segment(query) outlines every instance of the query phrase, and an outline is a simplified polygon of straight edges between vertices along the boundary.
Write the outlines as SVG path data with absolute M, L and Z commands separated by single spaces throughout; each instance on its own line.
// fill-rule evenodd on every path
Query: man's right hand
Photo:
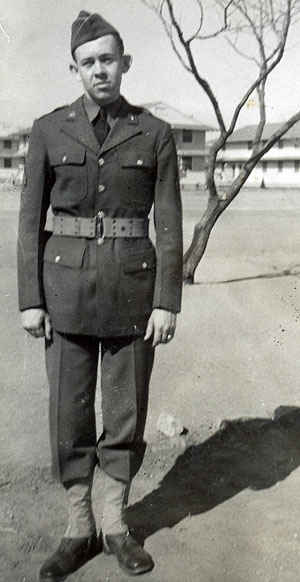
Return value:
M 44 337 L 50 341 L 52 337 L 52 327 L 50 317 L 48 313 L 44 309 L 40 308 L 31 308 L 26 310 L 21 313 L 22 327 L 31 335 L 36 338 Z

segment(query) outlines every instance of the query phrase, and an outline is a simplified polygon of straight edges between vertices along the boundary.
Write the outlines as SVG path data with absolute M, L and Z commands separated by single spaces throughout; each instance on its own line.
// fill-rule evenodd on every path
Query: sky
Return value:
M 33 119 L 55 108 L 73 102 L 81 93 L 80 84 L 69 74 L 71 24 L 81 9 L 99 12 L 119 30 L 124 40 L 127 52 L 133 55 L 132 69 L 123 78 L 122 93 L 131 103 L 140 104 L 155 101 L 163 101 L 213 127 L 217 126 L 212 108 L 206 96 L 190 74 L 185 71 L 174 54 L 161 24 L 156 15 L 139 0 L 36 0 L 0 0 L 0 124 L 29 125 Z M 196 44 L 197 63 L 202 75 L 208 79 L 218 98 L 227 124 L 232 114 L 234 106 L 249 84 L 255 72 L 252 64 L 234 53 L 226 41 L 214 39 Z M 293 29 L 284 60 L 270 80 L 268 87 L 267 112 L 268 121 L 282 121 L 300 109 L 300 21 Z M 176 0 L 184 26 L 191 27 L 195 21 L 195 0 Z M 256 122 L 258 109 L 256 99 L 250 101 L 240 120 L 240 126 Z M 212 30 L 216 20 L 216 14 L 212 2 L 207 0 L 207 30 Z M 247 38 L 243 47 L 247 50 L 251 50 L 251 41 Z

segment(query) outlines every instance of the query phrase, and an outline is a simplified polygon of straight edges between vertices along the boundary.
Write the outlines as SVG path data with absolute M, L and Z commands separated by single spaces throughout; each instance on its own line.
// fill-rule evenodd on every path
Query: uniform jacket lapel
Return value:
M 100 152 L 100 146 L 94 133 L 93 128 L 89 121 L 84 108 L 82 96 L 73 103 L 68 109 L 65 120 L 62 125 L 62 131 L 91 150 L 98 156 Z
M 140 134 L 142 130 L 139 123 L 139 119 L 136 113 L 136 108 L 132 106 L 122 97 L 121 105 L 119 110 L 117 119 L 101 148 L 101 154 L 115 147 L 134 136 Z
M 122 97 L 122 100 L 117 119 L 115 123 L 111 129 L 106 139 L 101 148 L 101 154 L 115 147 L 134 136 L 142 132 L 139 122 L 138 116 L 136 114 L 136 109 L 133 107 Z

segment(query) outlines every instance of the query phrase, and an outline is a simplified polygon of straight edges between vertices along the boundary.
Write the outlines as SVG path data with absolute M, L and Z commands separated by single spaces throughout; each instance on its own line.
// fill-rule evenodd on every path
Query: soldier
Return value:
M 53 470 L 65 489 L 69 508 L 68 526 L 57 550 L 40 569 L 40 580 L 50 582 L 63 579 L 101 551 L 103 541 L 104 551 L 114 555 L 127 574 L 139 574 L 153 569 L 152 558 L 129 533 L 123 514 L 131 481 L 141 465 L 145 451 L 144 432 L 147 411 L 148 389 L 156 345 L 170 341 L 175 334 L 176 313 L 180 311 L 182 267 L 182 227 L 176 151 L 170 127 L 142 108 L 130 105 L 120 94 L 122 76 L 130 67 L 131 57 L 125 53 L 120 33 L 99 15 L 81 11 L 72 26 L 71 43 L 72 63 L 69 67 L 83 86 L 84 94 L 70 106 L 60 108 L 35 121 L 31 133 L 21 202 L 18 249 L 19 294 L 23 328 L 34 337 L 45 337 L 46 367 L 50 390 L 50 436 Z M 101 533 L 97 536 L 91 497 L 93 476 L 96 463 L 103 469 L 105 476 L 104 504 Z M 97 443 L 94 407 L 99 347 L 101 351 L 101 376 L 103 431 Z M 148 236 L 148 215 L 154 205 L 156 250 Z M 50 233 L 46 223 L 48 208 L 53 212 L 53 224 Z

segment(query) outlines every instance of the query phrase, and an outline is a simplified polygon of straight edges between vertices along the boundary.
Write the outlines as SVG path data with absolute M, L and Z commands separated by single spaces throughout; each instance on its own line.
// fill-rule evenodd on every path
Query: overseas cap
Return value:
M 97 13 L 92 13 L 82 10 L 72 25 L 71 40 L 71 52 L 73 57 L 76 48 L 85 43 L 96 39 L 103 36 L 111 34 L 116 36 L 121 40 L 119 32 L 108 22 Z

